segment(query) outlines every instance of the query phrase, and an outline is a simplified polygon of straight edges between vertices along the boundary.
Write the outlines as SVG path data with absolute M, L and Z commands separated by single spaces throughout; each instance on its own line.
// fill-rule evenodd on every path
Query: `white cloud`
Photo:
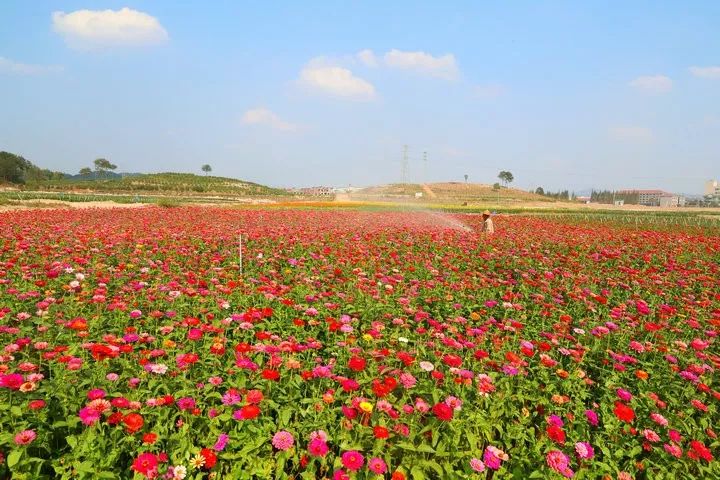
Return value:
M 277 114 L 266 108 L 262 107 L 248 110 L 244 114 L 242 118 L 242 123 L 249 125 L 261 125 L 268 126 L 274 129 L 282 131 L 295 131 L 297 126 L 281 119 Z
M 52 14 L 53 29 L 64 38 L 67 44 L 73 48 L 82 49 L 94 49 L 118 46 L 139 46 L 160 44 L 168 40 L 168 34 L 156 18 L 146 13 L 130 9 L 126 7 L 118 11 L 110 10 L 79 10 L 69 13 L 59 11 Z
M 386 66 L 393 68 L 397 68 L 416 71 L 423 74 L 449 80 L 456 79 L 460 73 L 454 55 L 448 54 L 437 57 L 421 51 L 411 52 L 407 52 L 393 49 L 384 55 L 384 62 Z
M 356 56 L 360 61 L 362 63 L 366 66 L 374 68 L 378 66 L 378 60 L 373 51 L 369 49 L 364 49 L 356 54 Z
M 507 90 L 503 85 L 497 84 L 487 84 L 483 85 L 478 85 L 474 87 L 474 93 L 475 97 L 483 99 L 491 99 L 499 97 L 505 94 Z
M 716 79 L 720 79 L 720 66 L 700 67 L 694 66 L 689 69 L 692 75 L 702 78 Z
M 662 75 L 655 75 L 651 76 L 642 76 L 635 79 L 630 82 L 629 85 L 645 92 L 656 94 L 668 92 L 672 89 L 673 82 L 669 77 Z
M 59 72 L 63 70 L 63 67 L 50 65 L 37 65 L 20 63 L 0 56 L 0 73 L 7 73 L 25 75 L 39 75 Z
M 323 58 L 319 58 L 313 60 L 306 65 L 300 73 L 299 85 L 311 90 L 349 99 L 366 100 L 372 99 L 375 95 L 375 89 L 373 85 L 367 81 L 354 75 L 350 70 L 342 67 L 329 65 L 325 64 Z
M 618 126 L 610 129 L 610 135 L 617 140 L 644 143 L 651 142 L 654 138 L 652 130 L 646 127 L 636 126 Z

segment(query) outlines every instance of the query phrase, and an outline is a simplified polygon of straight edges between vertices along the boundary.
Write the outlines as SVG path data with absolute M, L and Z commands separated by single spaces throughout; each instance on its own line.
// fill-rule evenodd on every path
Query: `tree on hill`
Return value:
M 536 194 L 541 195 L 545 195 L 544 189 L 541 187 L 537 187 L 535 191 Z
M 507 171 L 502 171 L 498 174 L 498 178 L 504 183 L 506 187 L 511 183 L 513 182 L 514 178 L 513 174 L 511 172 Z
M 104 174 L 105 172 L 114 170 L 118 167 L 104 158 L 99 158 L 94 161 L 95 171 Z
M 468 178 L 469 178 L 468 174 L 464 174 L 464 179 L 466 184 L 468 182 Z
M 87 176 L 92 174 L 92 169 L 91 169 L 88 167 L 84 167 L 79 170 L 79 174 Z
M 0 154 L 0 180 L 16 184 L 20 184 L 25 183 L 25 170 L 27 169 L 29 162 L 21 156 L 16 155 L 10 152 L 2 151 Z
M 205 165 L 202 165 L 201 169 L 205 174 L 206 175 L 212 171 L 212 167 L 208 164 L 203 164 Z
M 56 172 L 46 169 L 42 169 L 23 157 L 9 152 L 0 151 L 0 180 L 16 184 L 24 184 L 27 182 L 37 182 L 51 180 L 55 180 L 64 178 L 64 174 L 60 172 Z

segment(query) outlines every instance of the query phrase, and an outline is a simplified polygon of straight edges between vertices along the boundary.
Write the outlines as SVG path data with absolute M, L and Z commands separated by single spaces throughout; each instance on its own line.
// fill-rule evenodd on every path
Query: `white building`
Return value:
M 705 184 L 704 196 L 716 197 L 720 197 L 720 183 L 716 180 L 708 180 Z

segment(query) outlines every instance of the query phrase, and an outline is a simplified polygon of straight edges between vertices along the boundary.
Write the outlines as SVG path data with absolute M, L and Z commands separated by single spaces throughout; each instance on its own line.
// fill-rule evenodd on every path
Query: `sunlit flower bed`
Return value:
M 496 235 L 479 235 L 480 217 L 394 212 L 240 210 L 200 208 L 146 209 L 29 211 L 0 214 L 0 478 L 218 478 L 387 478 L 398 479 L 535 478 L 719 478 L 717 428 L 719 416 L 720 237 L 697 230 L 662 232 L 592 223 L 583 225 L 523 216 L 495 218 Z M 244 234 L 241 271 L 238 233 Z

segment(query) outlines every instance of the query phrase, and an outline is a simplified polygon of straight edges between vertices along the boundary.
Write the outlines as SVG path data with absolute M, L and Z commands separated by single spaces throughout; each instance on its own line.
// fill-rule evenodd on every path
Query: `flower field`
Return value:
M 0 478 L 32 479 L 195 478 L 238 479 L 250 478 L 525 479 L 529 478 L 690 479 L 719 478 L 720 397 L 720 235 L 717 230 L 640 227 L 525 216 L 496 217 L 493 237 L 479 235 L 480 216 L 458 215 L 451 221 L 424 213 L 155 207 L 142 209 L 21 211 L 0 213 Z M 242 271 L 239 264 L 238 234 L 243 233 Z M 461 221 L 472 230 L 453 228 Z

